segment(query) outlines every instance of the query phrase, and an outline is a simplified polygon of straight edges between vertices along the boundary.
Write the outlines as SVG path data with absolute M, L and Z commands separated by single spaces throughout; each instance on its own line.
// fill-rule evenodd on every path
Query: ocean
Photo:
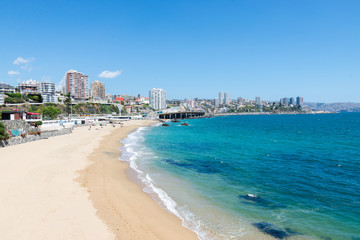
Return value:
M 196 232 L 201 240 L 208 239 L 295 239 L 360 240 L 360 113 L 341 113 L 335 114 L 301 115 L 245 115 L 183 120 L 179 123 L 170 123 L 169 127 L 156 126 L 139 129 L 131 134 L 124 140 L 121 159 L 129 162 L 131 167 L 144 186 L 144 191 L 150 194 L 164 208 L 181 218 L 184 226 Z M 181 122 L 187 122 L 190 126 L 181 126 Z

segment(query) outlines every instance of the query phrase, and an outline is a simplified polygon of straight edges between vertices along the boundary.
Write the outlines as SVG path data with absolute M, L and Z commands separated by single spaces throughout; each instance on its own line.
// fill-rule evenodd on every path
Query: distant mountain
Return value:
M 308 106 L 310 109 L 320 111 L 325 111 L 344 112 L 360 112 L 360 103 L 345 102 L 335 103 L 317 103 L 305 102 L 304 105 Z

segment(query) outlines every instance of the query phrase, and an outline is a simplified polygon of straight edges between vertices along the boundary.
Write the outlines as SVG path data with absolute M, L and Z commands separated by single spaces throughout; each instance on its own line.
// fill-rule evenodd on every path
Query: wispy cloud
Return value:
M 122 70 L 112 71 L 114 72 L 109 71 L 105 70 L 107 71 L 104 71 L 98 75 L 98 77 L 103 78 L 114 78 L 118 76 L 122 73 Z
M 30 58 L 25 58 L 27 59 L 20 57 L 19 57 L 13 61 L 13 64 L 17 65 L 30 63 L 31 62 L 35 60 L 36 59 L 32 57 Z
M 33 69 L 30 63 L 36 59 L 34 57 L 28 58 L 19 57 L 13 61 L 14 66 L 15 65 L 19 65 L 21 69 L 23 69 L 29 72 Z
M 57 91 L 61 91 L 63 86 L 65 86 L 66 76 L 64 75 L 62 79 L 56 84 L 56 89 Z
M 9 76 L 20 75 L 20 72 L 16 71 L 14 71 L 10 70 L 9 72 L 8 70 L 8 74 Z

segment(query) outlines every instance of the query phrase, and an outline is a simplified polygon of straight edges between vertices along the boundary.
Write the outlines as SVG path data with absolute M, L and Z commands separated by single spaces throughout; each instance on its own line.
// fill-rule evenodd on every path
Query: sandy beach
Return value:
M 179 219 L 162 208 L 134 182 L 130 181 L 127 175 L 128 164 L 119 160 L 120 154 L 118 149 L 121 139 L 138 127 L 153 124 L 146 121 L 129 121 L 121 129 L 118 125 L 114 129 L 111 124 L 97 130 L 93 127 L 90 131 L 87 127 L 77 128 L 70 134 L 0 149 L 0 189 L 1 193 L 0 202 L 0 225 L 1 239 L 120 239 L 198 239 L 195 233 L 183 227 Z

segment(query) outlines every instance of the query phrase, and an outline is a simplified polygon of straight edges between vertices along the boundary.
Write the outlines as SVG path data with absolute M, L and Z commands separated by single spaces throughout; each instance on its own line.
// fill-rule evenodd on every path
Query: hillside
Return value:
M 360 103 L 345 102 L 333 103 L 315 103 L 307 102 L 303 104 L 307 106 L 310 108 L 310 109 L 320 111 L 331 111 L 338 112 L 342 111 L 347 112 L 360 112 Z

